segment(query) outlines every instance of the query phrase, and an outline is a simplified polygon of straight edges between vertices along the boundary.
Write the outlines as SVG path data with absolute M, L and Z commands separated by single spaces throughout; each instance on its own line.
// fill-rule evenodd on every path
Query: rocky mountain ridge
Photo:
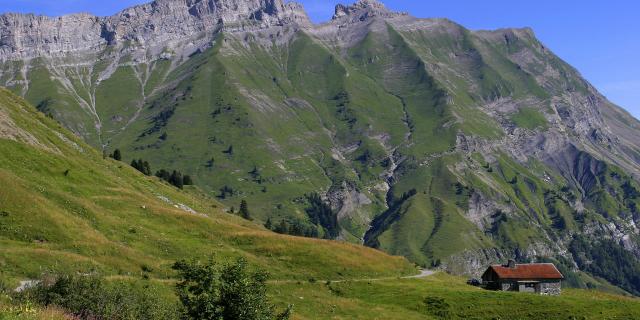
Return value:
M 58 17 L 39 16 L 31 14 L 4 14 L 0 16 L 0 60 L 8 60 L 63 56 L 69 54 L 98 52 L 108 46 L 117 46 L 129 41 L 149 50 L 163 50 L 177 42 L 182 43 L 185 39 L 192 39 L 224 29 L 249 31 L 267 28 L 271 26 L 293 24 L 307 25 L 311 23 L 300 5 L 296 3 L 286 3 L 282 0 L 236 0 L 232 1 L 184 0 L 157 0 L 152 2 L 126 9 L 116 15 L 108 17 L 98 17 L 88 14 L 75 14 Z

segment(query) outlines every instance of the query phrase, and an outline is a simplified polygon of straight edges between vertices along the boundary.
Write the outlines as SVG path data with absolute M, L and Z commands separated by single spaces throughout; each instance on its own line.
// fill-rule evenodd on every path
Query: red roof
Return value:
M 564 277 L 552 263 L 540 263 L 536 264 L 516 264 L 514 269 L 507 266 L 499 265 L 494 265 L 490 267 L 501 279 L 563 279 Z

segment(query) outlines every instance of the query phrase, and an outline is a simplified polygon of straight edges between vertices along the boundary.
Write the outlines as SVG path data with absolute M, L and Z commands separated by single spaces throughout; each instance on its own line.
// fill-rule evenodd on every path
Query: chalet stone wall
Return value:
M 502 282 L 501 284 L 500 282 L 500 287 L 499 289 L 503 291 L 516 291 L 517 287 L 517 283 L 509 282 Z
M 538 293 L 544 295 L 561 295 L 561 281 L 542 281 L 538 283 L 536 288 L 527 288 L 522 284 L 520 284 L 516 281 L 500 281 L 497 287 L 492 288 L 503 291 L 514 291 L 521 292 Z
M 548 282 L 540 283 L 540 294 L 547 295 L 560 295 L 561 293 L 561 284 L 560 280 L 555 282 Z

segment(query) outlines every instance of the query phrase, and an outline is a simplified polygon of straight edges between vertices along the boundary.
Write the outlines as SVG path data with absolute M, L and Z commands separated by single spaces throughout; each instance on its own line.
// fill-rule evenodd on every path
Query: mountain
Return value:
M 602 96 L 576 70 L 556 56 L 527 29 L 472 31 L 446 19 L 418 19 L 406 13 L 392 12 L 376 0 L 360 0 L 354 4 L 337 6 L 333 20 L 317 26 L 311 23 L 300 5 L 281 1 L 158 0 L 108 17 L 73 15 L 54 18 L 30 15 L 6 14 L 0 17 L 0 83 L 60 122 L 86 142 L 109 153 L 120 148 L 126 160 L 145 158 L 154 169 L 174 168 L 193 176 L 197 185 L 230 209 L 246 199 L 260 221 L 287 222 L 315 230 L 318 236 L 365 244 L 422 264 L 462 274 L 478 274 L 487 264 L 513 258 L 523 261 L 551 260 L 570 272 L 586 271 L 638 295 L 640 284 L 634 276 L 640 269 L 639 229 L 640 122 Z M 572 277 L 572 286 L 587 286 L 587 279 Z
M 252 263 L 270 272 L 275 279 L 300 279 L 337 277 L 338 272 L 345 277 L 398 275 L 415 272 L 415 268 L 403 258 L 390 256 L 366 247 L 337 242 L 284 236 L 273 233 L 256 224 L 221 211 L 221 204 L 205 196 L 196 188 L 178 189 L 154 177 L 147 177 L 121 162 L 103 158 L 102 154 L 7 90 L 0 88 L 0 148 L 3 156 L 0 160 L 0 181 L 4 187 L 0 191 L 0 231 L 0 258 L 4 279 L 21 280 L 25 277 L 37 278 L 45 267 L 52 271 L 89 270 L 123 276 L 139 274 L 141 266 L 146 266 L 152 276 L 162 279 L 170 273 L 171 261 L 214 255 L 224 258 L 244 256 Z M 364 263 L 352 266 L 351 258 Z
M 640 313 L 639 299 L 589 290 L 564 290 L 562 297 L 523 296 L 480 290 L 465 284 L 465 279 L 441 273 L 424 278 L 400 277 L 418 272 L 405 258 L 393 257 L 367 247 L 339 242 L 277 235 L 256 224 L 222 212 L 219 203 L 208 198 L 195 187 L 177 189 L 156 178 L 148 177 L 120 162 L 107 158 L 54 121 L 6 90 L 0 89 L 0 192 L 0 319 L 73 319 L 68 310 L 42 307 L 10 296 L 20 282 L 63 273 L 100 276 L 104 278 L 109 287 L 143 291 L 155 300 L 136 300 L 123 305 L 148 309 L 163 308 L 144 315 L 152 317 L 178 304 L 173 289 L 176 275 L 170 268 L 174 261 L 181 259 L 205 260 L 212 256 L 219 264 L 244 256 L 252 267 L 267 271 L 272 275 L 268 285 L 269 298 L 280 309 L 295 303 L 293 319 L 347 318 L 352 319 L 440 319 L 444 313 L 461 318 L 493 319 L 497 316 L 537 319 L 551 313 L 559 317 L 586 317 L 637 318 Z M 618 294 L 623 292 L 585 274 L 584 276 Z M 113 292 L 103 286 L 100 303 L 105 303 Z M 77 300 L 78 306 L 86 306 L 92 298 Z M 78 294 L 79 288 L 74 287 L 67 294 Z M 134 298 L 138 296 L 128 293 L 121 297 Z

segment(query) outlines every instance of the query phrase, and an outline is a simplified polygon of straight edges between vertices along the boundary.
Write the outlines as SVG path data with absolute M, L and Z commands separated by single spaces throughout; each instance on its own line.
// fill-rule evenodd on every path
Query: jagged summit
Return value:
M 335 8 L 335 12 L 332 20 L 337 20 L 346 17 L 352 17 L 357 19 L 364 20 L 369 17 L 377 16 L 386 17 L 391 17 L 403 15 L 407 15 L 407 13 L 400 13 L 391 11 L 381 2 L 377 0 L 359 0 L 351 5 L 338 4 Z
M 282 0 L 158 0 L 129 8 L 109 17 L 98 17 L 88 14 L 75 14 L 56 17 L 39 16 L 31 14 L 0 14 L 0 60 L 6 60 L 61 55 L 76 52 L 99 50 L 107 45 L 114 45 L 130 41 L 145 47 L 159 47 L 176 42 L 192 39 L 201 39 L 204 32 L 210 34 L 217 30 L 223 29 L 247 31 L 291 24 L 308 25 L 310 20 L 301 5 L 294 2 L 286 3 Z

